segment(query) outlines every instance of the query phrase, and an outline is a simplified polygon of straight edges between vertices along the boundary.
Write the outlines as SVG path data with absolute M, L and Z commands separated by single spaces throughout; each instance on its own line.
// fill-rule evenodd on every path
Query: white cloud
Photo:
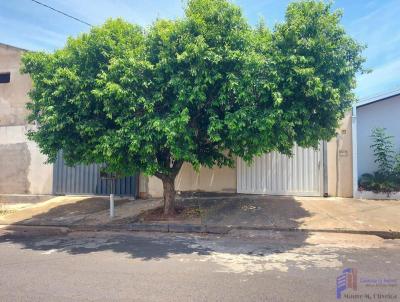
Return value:
M 71 0 L 67 1 L 63 0 L 54 0 L 51 2 L 56 7 L 60 9 L 69 12 L 75 16 L 78 16 L 89 23 L 96 24 L 100 24 L 110 17 L 121 17 L 131 22 L 134 22 L 143 25 L 148 25 L 158 16 L 163 17 L 174 18 L 182 13 L 182 5 L 180 0 L 156 1 L 121 0 Z
M 359 97 L 363 97 L 391 90 L 400 86 L 400 50 L 398 46 L 400 42 L 400 35 L 398 17 L 400 14 L 400 6 L 398 0 L 386 1 L 371 1 L 365 4 L 370 12 L 349 23 L 347 27 L 353 37 L 362 43 L 367 43 L 367 48 L 364 52 L 364 56 L 367 58 L 366 67 L 373 69 L 372 73 L 364 75 L 358 76 L 358 85 L 356 92 Z
M 2 39 L 2 42 L 8 44 L 31 50 L 47 50 L 56 48 L 60 45 L 63 45 L 65 42 L 67 37 L 66 35 L 40 26 L 35 24 L 27 24 L 15 19 L 7 18 L 3 16 L 0 16 L 0 35 L 2 35 L 4 31 L 9 31 L 10 28 L 12 28 L 13 35 L 3 35 L 9 39 Z
M 378 93 L 387 91 L 392 90 L 396 88 L 400 88 L 400 59 L 381 65 L 374 69 L 372 73 L 359 76 L 358 81 L 358 85 L 356 91 L 360 97 L 364 97 Z

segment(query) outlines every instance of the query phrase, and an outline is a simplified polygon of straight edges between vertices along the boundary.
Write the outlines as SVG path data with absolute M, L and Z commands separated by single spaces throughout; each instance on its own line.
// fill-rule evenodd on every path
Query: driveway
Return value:
M 274 227 L 284 229 L 319 230 L 375 231 L 400 232 L 400 201 L 392 200 L 363 200 L 347 198 L 294 197 L 240 195 L 235 197 L 198 199 L 205 213 L 204 224 L 231 225 L 261 227 Z

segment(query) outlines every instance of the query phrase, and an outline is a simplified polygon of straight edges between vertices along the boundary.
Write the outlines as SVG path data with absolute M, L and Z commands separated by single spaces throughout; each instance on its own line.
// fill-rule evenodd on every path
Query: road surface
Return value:
M 385 240 L 375 236 L 323 233 L 237 231 L 225 236 L 146 233 L 128 233 L 86 232 L 57 235 L 2 232 L 0 236 L 0 301 L 194 301 L 336 301 L 336 279 L 346 267 L 357 271 L 356 289 L 347 289 L 341 292 L 343 301 L 400 301 L 400 240 Z

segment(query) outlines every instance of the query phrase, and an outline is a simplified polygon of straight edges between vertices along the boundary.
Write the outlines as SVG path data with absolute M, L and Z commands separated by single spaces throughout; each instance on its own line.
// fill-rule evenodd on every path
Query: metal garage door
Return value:
M 276 152 L 269 153 L 256 158 L 250 166 L 241 159 L 238 159 L 237 170 L 237 189 L 238 193 L 258 194 L 285 195 L 314 196 L 322 196 L 322 156 L 320 150 L 300 148 L 296 146 L 293 152 L 293 156 L 289 157 Z
M 111 192 L 111 180 L 100 179 L 100 173 L 101 165 L 94 164 L 88 165 L 78 165 L 71 167 L 66 166 L 61 153 L 60 153 L 54 165 L 53 174 L 53 194 L 84 194 L 109 195 Z M 138 190 L 138 176 L 131 176 L 129 177 L 125 177 L 117 180 L 115 186 L 115 195 L 133 196 L 136 197 Z

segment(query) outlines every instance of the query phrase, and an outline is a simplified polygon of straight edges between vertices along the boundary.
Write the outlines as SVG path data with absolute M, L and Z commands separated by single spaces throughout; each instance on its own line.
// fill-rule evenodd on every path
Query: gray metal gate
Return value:
M 66 166 L 61 152 L 60 152 L 54 165 L 53 170 L 53 194 L 84 194 L 109 195 L 111 192 L 111 180 L 101 179 L 100 176 L 101 165 L 96 164 L 86 165 L 78 165 L 71 167 Z M 126 177 L 116 180 L 114 195 L 132 196 L 136 197 L 138 194 L 138 175 L 133 175 L 135 176 Z
M 293 157 L 289 157 L 276 152 L 269 153 L 255 158 L 252 164 L 248 165 L 242 159 L 238 159 L 237 178 L 237 193 L 258 194 L 283 195 L 316 196 L 322 196 L 322 178 L 322 156 L 321 151 L 310 148 L 301 148 L 297 146 L 293 149 Z

